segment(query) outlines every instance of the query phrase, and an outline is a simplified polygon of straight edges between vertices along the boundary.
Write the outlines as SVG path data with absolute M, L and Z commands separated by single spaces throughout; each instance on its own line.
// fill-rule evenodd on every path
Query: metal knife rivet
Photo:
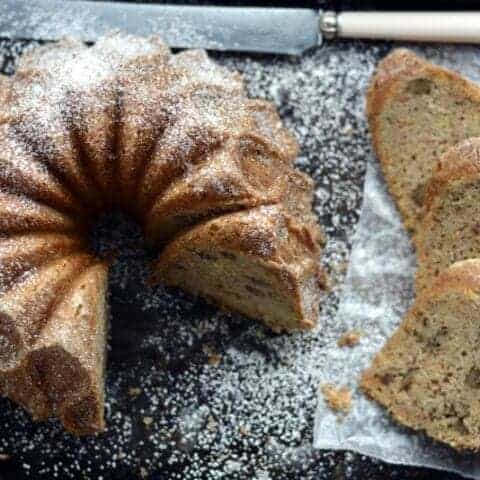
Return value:
M 319 19 L 319 28 L 321 33 L 325 39 L 333 39 L 337 36 L 338 30 L 337 14 L 333 11 L 326 11 L 321 13 Z

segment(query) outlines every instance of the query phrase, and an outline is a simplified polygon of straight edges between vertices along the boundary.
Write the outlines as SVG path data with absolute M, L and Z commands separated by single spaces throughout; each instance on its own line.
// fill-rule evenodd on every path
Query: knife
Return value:
M 175 48 L 202 48 L 216 50 L 244 51 L 286 54 L 300 54 L 311 48 L 321 45 L 323 39 L 346 38 L 446 42 L 480 43 L 480 12 L 348 12 L 334 13 L 305 8 L 285 8 L 186 6 L 74 0 L 0 0 L 0 37 L 48 40 L 55 40 L 68 36 L 93 43 L 97 38 L 114 30 L 118 30 L 137 35 L 160 35 L 166 43 Z

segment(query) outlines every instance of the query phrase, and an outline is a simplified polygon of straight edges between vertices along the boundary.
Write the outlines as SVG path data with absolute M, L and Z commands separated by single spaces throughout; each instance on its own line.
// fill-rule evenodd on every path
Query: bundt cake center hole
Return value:
M 102 214 L 91 229 L 89 238 L 90 246 L 97 257 L 110 262 L 133 256 L 138 257 L 146 257 L 152 254 L 148 249 L 140 226 L 133 218 L 119 211 L 113 211 Z
M 144 346 L 150 338 L 155 336 L 161 328 L 161 322 L 162 316 L 155 310 L 149 312 L 145 311 L 145 303 L 147 298 L 157 297 L 162 291 L 161 287 L 153 288 L 150 281 L 151 269 L 152 264 L 159 252 L 148 248 L 140 225 L 134 219 L 119 211 L 110 211 L 100 216 L 98 220 L 93 224 L 89 234 L 90 247 L 97 257 L 105 260 L 109 263 L 108 284 L 109 293 L 108 298 L 110 324 L 108 342 L 110 346 L 108 357 L 109 365 L 124 365 L 129 362 L 144 359 Z

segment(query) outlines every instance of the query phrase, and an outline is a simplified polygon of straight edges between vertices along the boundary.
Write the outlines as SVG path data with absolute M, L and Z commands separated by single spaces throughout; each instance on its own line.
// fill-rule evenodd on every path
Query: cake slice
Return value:
M 319 263 L 319 247 L 310 228 L 296 221 L 279 205 L 260 207 L 245 211 L 225 215 L 205 222 L 177 236 L 161 253 L 155 268 L 155 278 L 171 286 L 176 286 L 208 299 L 221 306 L 252 318 L 262 320 L 275 331 L 305 329 L 313 328 L 317 321 L 321 292 L 325 285 L 325 277 Z
M 381 61 L 373 78 L 367 95 L 367 112 L 375 150 L 379 158 L 384 175 L 390 191 L 396 202 L 407 228 L 415 233 L 421 216 L 426 184 L 429 180 L 442 154 L 450 147 L 470 137 L 480 136 L 480 88 L 455 73 L 424 61 L 408 50 L 400 49 L 394 51 Z
M 430 288 L 421 293 L 397 330 L 374 360 L 369 369 L 363 374 L 361 385 L 365 393 L 385 407 L 398 422 L 413 429 L 423 431 L 432 438 L 445 443 L 456 449 L 480 450 L 480 375 L 478 345 L 480 326 L 480 260 L 472 259 L 455 263 L 436 278 Z
M 8 397 L 24 406 L 36 420 L 53 416 L 60 418 L 66 430 L 76 435 L 84 435 L 99 432 L 104 429 L 104 382 L 107 315 L 106 303 L 107 265 L 96 263 L 78 275 L 62 294 L 56 305 L 51 311 L 45 326 L 19 364 L 13 368 L 0 373 L 3 383 L 3 391 Z
M 480 257 L 480 138 L 474 138 L 465 141 L 449 149 L 441 159 L 439 167 L 434 173 L 426 188 L 425 205 L 425 213 L 420 223 L 415 240 L 417 249 L 418 267 L 416 278 L 416 284 L 418 292 L 428 286 L 434 277 L 454 262 L 461 260 Z

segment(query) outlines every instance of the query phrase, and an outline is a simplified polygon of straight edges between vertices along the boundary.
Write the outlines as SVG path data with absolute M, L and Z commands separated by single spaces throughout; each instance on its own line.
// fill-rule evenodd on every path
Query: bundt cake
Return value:
M 274 330 L 308 329 L 315 325 L 325 277 L 319 263 L 323 238 L 311 209 L 312 181 L 292 166 L 299 148 L 293 136 L 283 126 L 275 108 L 266 101 L 248 99 L 241 76 L 213 63 L 203 51 L 186 51 L 173 55 L 159 39 L 110 35 L 88 47 L 71 39 L 34 49 L 21 58 L 13 78 L 0 78 L 0 307 L 0 393 L 24 406 L 35 419 L 58 417 L 68 431 L 78 435 L 99 432 L 104 428 L 103 405 L 107 309 L 106 304 L 107 266 L 90 252 L 86 235 L 99 214 L 110 208 L 120 208 L 132 215 L 143 226 L 147 242 L 160 251 L 154 267 L 154 277 L 266 323 Z
M 480 88 L 464 79 L 455 73 L 424 61 L 408 50 L 397 49 L 381 61 L 373 78 L 367 96 L 367 113 L 375 149 L 390 191 L 396 202 L 408 230 L 415 232 L 422 214 L 425 187 L 441 156 L 448 148 L 467 138 L 480 136 Z
M 472 259 L 455 263 L 433 280 L 429 288 L 421 292 L 413 306 L 397 330 L 377 356 L 362 378 L 362 387 L 366 394 L 388 409 L 394 418 L 403 425 L 426 432 L 432 438 L 446 443 L 456 449 L 480 450 L 480 377 L 478 339 L 480 328 L 480 259 Z
M 473 258 L 480 258 L 480 222 L 479 218 L 480 194 L 480 138 L 474 138 L 465 141 L 449 149 L 442 157 L 438 168 L 434 173 L 427 185 L 424 208 L 426 213 L 419 224 L 416 240 L 418 263 L 416 278 L 416 287 L 419 292 L 430 284 L 433 277 L 437 275 L 450 265 L 458 261 Z

